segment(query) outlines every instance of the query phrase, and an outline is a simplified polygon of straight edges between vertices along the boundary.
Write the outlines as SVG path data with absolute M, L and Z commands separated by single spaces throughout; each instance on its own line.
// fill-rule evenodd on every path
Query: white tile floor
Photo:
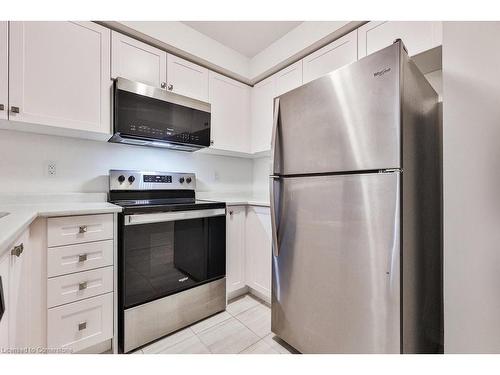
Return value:
M 137 354 L 221 354 L 289 354 L 295 352 L 288 345 L 279 339 L 270 331 L 271 321 L 271 311 L 269 307 L 248 294 L 230 302 L 225 311 L 215 315 L 177 332 L 163 338 L 135 352 Z

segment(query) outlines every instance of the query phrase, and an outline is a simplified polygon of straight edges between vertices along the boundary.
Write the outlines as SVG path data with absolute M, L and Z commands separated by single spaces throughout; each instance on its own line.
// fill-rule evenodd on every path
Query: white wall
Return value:
M 445 22 L 443 29 L 443 107 L 444 143 L 443 147 L 444 189 L 444 344 L 446 353 L 500 353 L 500 80 L 498 76 L 500 64 L 500 22 Z
M 252 175 L 253 183 L 252 190 L 253 196 L 257 199 L 261 199 L 267 201 L 269 200 L 269 177 L 271 174 L 271 162 L 270 157 L 261 157 L 253 160 L 253 171 Z
M 108 190 L 108 169 L 136 169 L 196 173 L 198 185 L 196 190 L 204 192 L 250 192 L 252 188 L 252 160 L 248 159 L 166 150 L 77 139 L 1 130 L 0 135 L 0 170 L 2 174 L 0 189 L 0 193 L 27 192 L 104 192 Z M 47 166 L 49 161 L 57 163 L 57 177 L 48 177 Z

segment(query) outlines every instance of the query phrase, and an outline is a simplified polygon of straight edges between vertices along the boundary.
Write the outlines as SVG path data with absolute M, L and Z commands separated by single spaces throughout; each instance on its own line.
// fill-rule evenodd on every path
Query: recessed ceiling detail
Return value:
M 303 21 L 183 21 L 183 23 L 228 47 L 239 52 L 249 58 L 253 57 L 294 28 L 301 24 Z

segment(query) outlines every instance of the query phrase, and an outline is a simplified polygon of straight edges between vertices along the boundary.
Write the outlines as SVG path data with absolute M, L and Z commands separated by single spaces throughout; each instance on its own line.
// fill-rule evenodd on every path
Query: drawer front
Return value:
M 66 217 L 49 218 L 47 226 L 48 234 L 48 247 L 61 246 L 95 241 L 113 239 L 113 214 L 102 214 L 100 215 L 89 215 Z
M 53 277 L 108 266 L 113 265 L 113 240 L 102 241 L 80 244 L 58 247 L 48 248 L 47 271 L 48 277 Z
M 113 334 L 113 293 L 109 293 L 104 295 L 50 309 L 48 311 L 47 343 L 49 348 L 71 348 L 74 352 L 79 351 L 91 346 L 112 338 Z
M 47 290 L 47 303 L 49 308 L 99 295 L 113 291 L 113 266 L 61 276 L 48 279 Z

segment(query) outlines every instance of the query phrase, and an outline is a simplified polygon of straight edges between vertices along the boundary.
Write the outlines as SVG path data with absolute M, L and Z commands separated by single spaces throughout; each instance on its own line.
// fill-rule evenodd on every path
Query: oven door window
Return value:
M 224 276 L 225 272 L 225 216 L 136 225 L 125 226 L 123 240 L 123 257 L 124 307 L 127 308 L 163 297 Z

